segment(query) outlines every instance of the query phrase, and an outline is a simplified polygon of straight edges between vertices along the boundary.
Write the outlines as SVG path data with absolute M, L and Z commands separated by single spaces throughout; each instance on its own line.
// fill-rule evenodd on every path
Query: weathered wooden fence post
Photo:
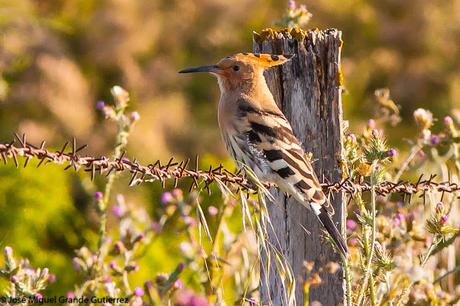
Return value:
M 296 30 L 289 32 L 276 32 L 268 30 L 254 36 L 254 52 L 281 54 L 295 54 L 294 58 L 288 63 L 279 68 L 267 72 L 266 76 L 268 84 L 278 104 L 290 122 L 296 135 L 303 145 L 307 152 L 312 152 L 314 161 L 313 166 L 321 181 L 338 182 L 341 178 L 341 170 L 340 161 L 342 153 L 342 114 L 340 80 L 340 64 L 341 32 L 334 29 L 303 32 Z M 321 285 L 309 287 L 308 298 L 310 302 L 318 301 L 324 306 L 344 304 L 344 291 L 343 272 L 340 268 L 335 274 L 328 273 L 324 267 L 330 261 L 340 263 L 339 255 L 333 252 L 328 241 L 318 239 L 322 233 L 315 216 L 293 200 L 285 197 L 282 193 L 271 190 L 278 204 L 269 205 L 269 212 L 274 229 L 268 229 L 270 242 L 286 257 L 293 271 L 296 282 L 296 305 L 304 305 L 304 287 L 305 273 L 304 262 L 315 262 L 315 271 L 322 266 Z M 272 305 L 287 305 L 284 289 L 273 262 L 270 269 L 268 285 L 261 279 L 262 303 L 271 300 Z M 334 220 L 338 225 L 339 230 L 344 230 L 345 218 L 343 193 L 334 193 L 331 198 L 335 211 Z M 306 233 L 302 226 L 312 233 Z

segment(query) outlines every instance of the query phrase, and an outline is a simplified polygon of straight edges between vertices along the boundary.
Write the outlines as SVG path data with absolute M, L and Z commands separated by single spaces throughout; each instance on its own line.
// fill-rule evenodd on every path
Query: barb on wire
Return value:
M 208 188 L 209 184 L 215 181 L 234 185 L 239 188 L 252 191 L 254 186 L 240 171 L 234 173 L 226 169 L 221 165 L 215 168 L 211 167 L 207 170 L 198 169 L 198 157 L 197 157 L 195 169 L 188 168 L 189 160 L 177 162 L 172 158 L 163 166 L 159 160 L 145 166 L 140 164 L 135 160 L 131 160 L 125 157 L 125 152 L 119 158 L 113 159 L 103 156 L 99 157 L 85 156 L 79 154 L 87 145 L 77 146 L 76 140 L 72 139 L 70 151 L 65 152 L 70 142 L 65 143 L 61 150 L 53 152 L 45 148 L 45 141 L 41 142 L 40 146 L 35 146 L 27 142 L 26 136 L 15 135 L 15 140 L 8 143 L 0 143 L 0 155 L 4 164 L 13 159 L 15 166 L 19 168 L 19 161 L 18 156 L 25 157 L 24 168 L 28 165 L 31 159 L 39 160 L 37 167 L 49 163 L 65 165 L 65 170 L 73 167 L 75 171 L 82 169 L 86 172 L 90 172 L 92 180 L 96 174 L 107 175 L 113 171 L 131 173 L 130 185 L 140 184 L 144 182 L 161 181 L 163 186 L 168 179 L 174 180 L 175 187 L 179 179 L 186 178 L 192 178 L 191 189 L 198 186 L 200 179 Z M 383 195 L 398 193 L 409 196 L 419 193 L 425 194 L 430 191 L 438 191 L 444 193 L 452 193 L 460 191 L 460 184 L 448 181 L 442 182 L 434 182 L 435 175 L 431 175 L 428 179 L 419 178 L 416 183 L 401 181 L 397 183 L 385 181 L 376 186 L 376 193 Z M 321 184 L 324 190 L 331 192 L 345 192 L 350 194 L 369 191 L 371 186 L 367 183 L 356 183 L 348 179 L 339 182 Z M 266 187 L 271 187 L 267 183 Z

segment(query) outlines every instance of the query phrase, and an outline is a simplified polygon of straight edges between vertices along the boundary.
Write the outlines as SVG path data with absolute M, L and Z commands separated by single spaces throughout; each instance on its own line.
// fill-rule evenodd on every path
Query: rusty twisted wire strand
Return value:
M 38 147 L 26 142 L 26 136 L 15 135 L 15 139 L 8 143 L 0 143 L 0 154 L 5 165 L 11 158 L 17 167 L 19 167 L 18 155 L 25 158 L 23 166 L 26 167 L 31 159 L 39 160 L 37 167 L 47 163 L 66 164 L 65 170 L 72 167 L 77 171 L 81 169 L 91 173 L 91 179 L 97 174 L 107 175 L 113 171 L 131 173 L 130 185 L 157 180 L 161 181 L 164 187 L 166 180 L 174 180 L 174 187 L 181 178 L 192 178 L 192 184 L 190 188 L 198 187 L 199 181 L 203 181 L 207 187 L 211 182 L 218 181 L 227 184 L 235 185 L 239 188 L 252 191 L 252 185 L 244 175 L 226 170 L 221 164 L 217 167 L 211 167 L 207 170 L 201 170 L 197 168 L 198 162 L 198 156 L 195 165 L 195 169 L 188 168 L 190 160 L 175 162 L 172 157 L 165 165 L 158 160 L 154 163 L 145 166 L 140 164 L 135 160 L 131 160 L 123 156 L 114 160 L 104 156 L 99 157 L 85 156 L 79 154 L 87 145 L 78 147 L 75 139 L 70 143 L 71 147 L 68 151 L 69 141 L 60 150 L 53 152 L 45 148 L 44 140 Z M 425 193 L 431 191 L 436 191 L 444 193 L 452 193 L 460 191 L 460 185 L 456 183 L 447 181 L 443 182 L 434 182 L 435 175 L 431 175 L 427 180 L 420 176 L 419 180 L 415 183 L 401 181 L 397 183 L 385 181 L 376 186 L 376 192 L 381 195 L 386 195 L 392 193 L 398 193 L 410 196 L 419 193 Z M 339 182 L 321 184 L 325 191 L 353 193 L 370 191 L 370 186 L 366 183 L 356 183 L 347 179 Z
M 25 168 L 31 159 L 38 159 L 37 168 L 46 163 L 67 164 L 65 170 L 73 167 L 76 171 L 83 169 L 87 172 L 91 172 L 92 180 L 96 174 L 107 175 L 113 171 L 122 172 L 130 172 L 132 176 L 130 181 L 130 185 L 139 184 L 146 181 L 159 180 L 164 184 L 165 180 L 171 179 L 175 180 L 175 187 L 177 184 L 177 180 L 183 178 L 191 178 L 193 181 L 192 187 L 197 187 L 200 179 L 207 184 L 217 180 L 226 183 L 235 184 L 244 189 L 249 189 L 250 183 L 245 177 L 227 170 L 221 165 L 215 168 L 211 167 L 207 170 L 193 169 L 188 168 L 190 160 L 175 162 L 172 157 L 165 165 L 158 160 L 154 163 L 145 166 L 138 163 L 137 160 L 131 160 L 125 157 L 123 152 L 120 158 L 112 159 L 104 156 L 96 157 L 79 155 L 79 152 L 87 147 L 85 145 L 78 147 L 75 139 L 70 143 L 71 148 L 68 151 L 69 142 L 66 142 L 60 150 L 53 152 L 45 148 L 45 144 L 44 140 L 38 147 L 27 142 L 25 134 L 22 137 L 15 135 L 15 139 L 8 143 L 0 143 L 0 155 L 5 165 L 8 160 L 12 159 L 17 168 L 20 166 L 18 156 L 25 157 L 24 166 Z M 195 164 L 198 165 L 198 156 Z

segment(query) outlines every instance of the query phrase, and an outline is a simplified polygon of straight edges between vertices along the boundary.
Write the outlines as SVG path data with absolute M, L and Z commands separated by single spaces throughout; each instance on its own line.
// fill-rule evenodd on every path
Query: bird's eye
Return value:
M 234 66 L 233 67 L 234 72 L 235 71 L 239 71 L 240 69 L 240 67 L 236 65 Z

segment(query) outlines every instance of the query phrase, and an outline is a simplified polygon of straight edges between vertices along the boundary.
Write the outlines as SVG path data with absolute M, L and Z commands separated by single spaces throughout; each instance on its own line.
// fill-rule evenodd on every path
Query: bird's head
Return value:
M 238 53 L 224 58 L 214 65 L 201 66 L 188 68 L 179 71 L 179 73 L 209 72 L 216 76 L 217 76 L 221 90 L 223 91 L 246 87 L 251 85 L 258 80 L 263 77 L 263 71 L 267 68 L 283 64 L 291 59 L 294 55 L 278 55 L 255 53 Z

